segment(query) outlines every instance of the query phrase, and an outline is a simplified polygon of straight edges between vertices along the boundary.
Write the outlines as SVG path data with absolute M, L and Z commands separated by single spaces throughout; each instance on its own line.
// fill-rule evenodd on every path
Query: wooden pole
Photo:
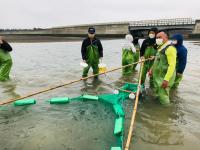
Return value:
M 0 101 L 0 105 L 3 105 L 8 104 L 14 102 L 18 100 L 24 99 L 30 97 L 43 93 L 54 90 L 55 89 L 56 89 L 70 85 L 81 81 L 84 80 L 100 75 L 101 75 L 112 72 L 119 70 L 123 68 L 125 68 L 131 66 L 135 64 L 141 63 L 143 61 L 139 61 L 137 62 L 123 66 L 119 67 L 106 71 L 102 73 L 96 74 L 83 78 L 76 80 L 60 85 L 52 87 L 42 90 L 38 91 L 39 92 L 34 92 L 30 94 L 16 98 L 4 100 L 2 101 Z M 151 58 L 147 59 L 142 60 L 144 61 L 151 60 Z
M 125 146 L 125 150 L 129 150 L 131 140 L 133 131 L 134 124 L 137 110 L 138 103 L 140 91 L 141 85 L 142 72 L 144 63 L 144 61 L 141 62 L 139 77 L 138 86 L 136 94 L 136 97 L 134 105 L 133 110 L 131 121 L 128 134 L 127 141 Z

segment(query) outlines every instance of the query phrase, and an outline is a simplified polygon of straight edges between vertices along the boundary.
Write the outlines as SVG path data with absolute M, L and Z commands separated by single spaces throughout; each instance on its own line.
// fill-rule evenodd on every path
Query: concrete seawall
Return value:
M 87 36 L 87 30 L 90 25 L 82 25 L 80 26 L 72 26 L 53 28 L 46 29 L 30 30 L 26 30 L 10 31 L 6 31 L 0 32 L 0 35 L 5 36 L 8 41 L 18 42 L 39 41 L 57 41 L 80 40 Z M 98 37 L 107 39 L 114 38 L 120 38 L 124 37 L 124 35 L 128 33 L 128 23 L 114 24 L 97 24 L 93 26 L 96 28 L 96 33 Z

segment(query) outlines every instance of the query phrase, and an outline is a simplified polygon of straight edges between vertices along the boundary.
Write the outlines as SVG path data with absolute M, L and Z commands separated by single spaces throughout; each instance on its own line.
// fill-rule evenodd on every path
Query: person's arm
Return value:
M 11 44 L 9 44 L 4 40 L 3 39 L 1 45 L 0 43 L 0 48 L 8 52 L 12 51 L 12 47 L 9 45 Z
M 85 60 L 86 60 L 86 44 L 85 39 L 82 43 L 81 49 L 82 59 Z
M 184 47 L 183 47 L 180 52 L 178 59 L 177 73 L 179 74 L 183 74 L 184 71 L 186 66 L 187 60 L 187 49 Z
M 144 40 L 141 47 L 140 52 L 140 57 L 143 57 L 145 52 L 146 46 L 147 48 L 146 44 L 146 40 Z
M 103 48 L 101 43 L 99 39 L 98 44 L 98 49 L 100 57 L 101 58 L 103 58 Z
M 174 72 L 176 67 L 176 61 L 177 53 L 176 48 L 172 47 L 174 46 L 169 46 L 165 53 L 167 57 L 168 65 L 169 65 L 167 71 L 167 72 L 164 79 L 165 81 L 169 82 L 169 81 L 173 75 Z

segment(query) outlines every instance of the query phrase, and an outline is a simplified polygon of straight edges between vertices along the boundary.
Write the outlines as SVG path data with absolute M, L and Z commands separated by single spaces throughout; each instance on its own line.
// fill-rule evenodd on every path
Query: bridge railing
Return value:
M 177 18 L 173 19 L 168 19 L 152 20 L 136 21 L 134 21 L 130 22 L 130 26 L 138 27 L 143 26 L 147 27 L 150 26 L 168 26 L 172 25 L 170 26 L 177 25 L 193 25 L 195 24 L 195 20 L 192 20 L 192 18 Z

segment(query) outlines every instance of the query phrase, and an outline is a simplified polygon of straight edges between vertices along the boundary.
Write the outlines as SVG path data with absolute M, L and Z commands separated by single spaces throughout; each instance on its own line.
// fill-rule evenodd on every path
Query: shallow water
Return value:
M 47 100 L 53 97 L 62 96 L 75 97 L 84 93 L 93 94 L 109 93 L 121 85 L 121 70 L 107 75 L 100 76 L 100 82 L 94 82 L 88 79 L 87 84 L 81 82 L 68 87 L 61 88 L 47 93 L 34 96 L 37 101 L 37 105 L 32 106 L 14 107 L 10 104 L 0 108 L 0 150 L 50 150 L 61 149 L 74 150 L 99 150 L 110 149 L 110 146 L 115 145 L 115 139 L 113 135 L 113 129 L 115 116 L 112 110 L 111 106 L 97 102 L 75 102 L 65 105 L 49 105 Z M 145 150 L 143 149 L 154 150 L 166 150 L 170 149 L 179 150 L 196 150 L 200 149 L 200 102 L 199 98 L 200 78 L 199 60 L 200 52 L 200 42 L 196 41 L 186 41 L 185 44 L 188 49 L 188 62 L 184 77 L 178 90 L 174 91 L 172 97 L 172 106 L 166 108 L 157 103 L 152 96 L 147 83 L 147 95 L 139 104 L 134 135 L 130 149 Z M 0 84 L 0 100 L 24 95 L 47 87 L 61 84 L 76 79 L 80 78 L 82 69 L 79 65 L 80 61 L 80 50 L 81 42 L 66 42 L 61 43 L 12 43 L 14 50 L 12 54 L 14 64 L 11 74 L 12 81 Z M 124 40 L 109 40 L 102 42 L 104 49 L 104 60 L 110 69 L 121 65 L 121 52 L 120 48 Z M 130 121 L 133 101 L 128 100 L 124 102 L 124 107 L 126 111 L 125 133 L 127 133 Z

